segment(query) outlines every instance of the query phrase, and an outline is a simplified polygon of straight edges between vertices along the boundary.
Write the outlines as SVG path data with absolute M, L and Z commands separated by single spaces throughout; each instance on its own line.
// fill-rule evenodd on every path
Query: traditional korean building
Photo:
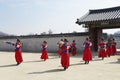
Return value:
M 85 28 L 88 28 L 89 33 L 89 37 L 90 37 L 93 44 L 93 49 L 96 50 L 97 50 L 98 46 L 97 45 L 99 41 L 102 37 L 102 30 L 105 29 L 120 28 L 120 6 L 116 7 L 114 7 L 102 9 L 93 10 L 89 10 L 89 12 L 82 17 L 78 19 L 77 19 L 76 23 L 79 25 L 81 25 Z

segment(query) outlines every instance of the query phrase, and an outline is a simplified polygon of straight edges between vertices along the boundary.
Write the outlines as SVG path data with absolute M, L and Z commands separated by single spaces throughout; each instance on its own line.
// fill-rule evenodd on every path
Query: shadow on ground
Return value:
M 84 63 L 77 63 L 75 64 L 70 64 L 70 66 L 74 66 L 81 65 L 87 65 Z
M 29 61 L 25 61 L 22 63 L 28 63 L 39 62 L 44 62 L 44 60 L 40 59 L 42 60 L 37 60 Z M 60 57 L 52 57 L 47 60 L 52 59 L 56 59 Z
M 5 67 L 13 67 L 18 65 L 15 64 L 12 64 L 8 65 L 4 65 L 0 66 L 0 68 Z
M 45 62 L 42 60 L 35 60 L 33 61 L 25 61 L 22 63 L 28 63 L 39 62 Z
M 63 69 L 51 69 L 53 70 L 48 70 L 40 72 L 32 72 L 27 74 L 40 74 L 47 73 L 60 72 L 65 70 Z
M 115 62 L 111 62 L 108 64 L 120 64 L 120 59 L 119 59 Z

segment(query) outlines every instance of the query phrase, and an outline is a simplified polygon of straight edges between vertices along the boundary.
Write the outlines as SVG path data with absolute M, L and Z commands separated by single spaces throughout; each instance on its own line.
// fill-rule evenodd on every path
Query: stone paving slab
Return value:
M 93 61 L 89 62 L 91 63 L 87 65 L 86 66 L 82 60 L 81 56 L 79 55 L 75 57 L 71 57 L 70 62 L 71 60 L 71 66 L 65 71 L 63 71 L 63 67 L 62 69 L 60 62 L 60 58 L 57 56 L 52 55 L 52 53 L 49 53 L 49 58 L 48 60 L 44 62 L 45 61 L 40 60 L 40 53 L 25 53 L 24 51 L 23 56 L 24 61 L 21 65 L 17 66 L 15 65 L 16 63 L 14 59 L 14 52 L 0 52 L 0 80 L 120 80 L 120 55 L 113 56 L 109 58 L 105 58 L 104 60 L 98 59 L 97 56 L 95 56 L 93 57 Z

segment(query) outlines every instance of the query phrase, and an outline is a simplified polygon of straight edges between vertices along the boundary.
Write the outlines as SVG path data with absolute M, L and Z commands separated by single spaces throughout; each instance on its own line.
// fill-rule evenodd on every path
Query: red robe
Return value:
M 62 50 L 61 59 L 61 63 L 62 67 L 64 67 L 68 68 L 70 64 L 70 58 L 69 49 L 69 45 L 68 44 L 64 44 L 61 48 Z
M 42 45 L 42 52 L 41 59 L 45 59 L 44 60 L 48 59 L 48 53 L 47 49 L 48 45 Z
M 22 49 L 21 51 L 22 44 L 20 43 L 16 43 L 15 46 L 16 50 L 15 48 L 15 58 L 16 62 L 20 63 L 23 62 L 22 53 Z
M 63 49 L 59 48 L 58 53 L 59 56 L 61 56 L 62 52 L 62 50 Z
M 98 57 L 103 57 L 101 58 L 107 57 L 106 51 L 105 48 L 106 44 L 103 42 L 102 41 L 99 45 L 100 49 L 99 47 L 99 52 Z
M 65 43 L 62 41 L 60 41 L 57 43 L 59 47 L 58 52 L 59 58 L 61 56 L 62 52 L 61 45 Z
M 92 53 L 90 48 L 90 44 L 92 43 L 89 42 L 85 42 L 84 45 L 85 47 L 83 55 L 83 59 L 84 61 L 88 61 L 92 60 Z
M 76 44 L 77 43 L 73 42 L 71 48 L 72 52 L 71 50 L 72 54 L 72 55 L 76 55 Z
M 117 53 L 116 48 L 116 44 L 118 44 L 114 41 L 113 43 L 112 41 L 112 55 L 116 55 Z
M 109 58 L 112 54 L 112 47 L 111 43 L 107 43 L 106 46 L 106 53 L 108 57 L 109 55 Z

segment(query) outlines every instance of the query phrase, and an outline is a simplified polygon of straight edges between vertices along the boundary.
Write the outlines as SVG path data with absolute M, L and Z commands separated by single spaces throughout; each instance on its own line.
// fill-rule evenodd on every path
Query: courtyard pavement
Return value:
M 120 80 L 120 55 L 112 56 L 110 58 L 106 58 L 103 60 L 99 59 L 97 56 L 93 56 L 93 61 L 86 65 L 82 59 L 82 57 L 81 55 L 71 56 L 70 62 L 70 66 L 65 72 L 61 66 L 60 62 L 60 58 L 57 55 L 57 53 L 49 53 L 49 59 L 46 61 L 44 61 L 40 60 L 40 53 L 27 53 L 23 52 L 23 56 L 24 62 L 18 66 L 16 66 L 16 63 L 14 57 L 14 52 L 0 52 L 0 80 Z M 98 54 L 96 53 L 95 53 L 93 54 Z

